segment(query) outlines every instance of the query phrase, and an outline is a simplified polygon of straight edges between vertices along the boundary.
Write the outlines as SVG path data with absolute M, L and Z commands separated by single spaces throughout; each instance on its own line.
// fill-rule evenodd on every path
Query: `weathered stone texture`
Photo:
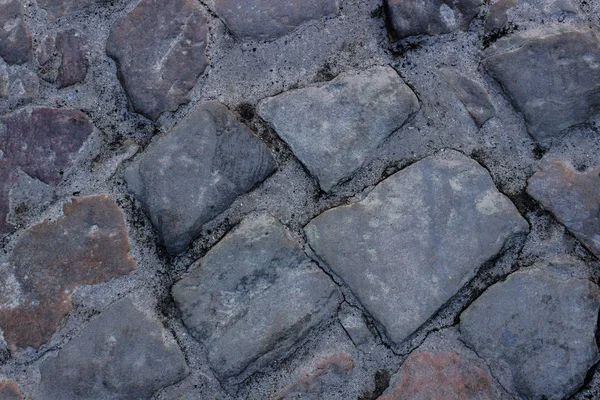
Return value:
M 432 36 L 459 30 L 466 30 L 471 22 L 480 11 L 480 7 L 484 4 L 483 0 L 431 0 L 426 2 L 418 0 L 384 0 L 384 6 L 386 17 L 386 21 L 390 38 L 394 42 L 411 36 L 426 35 Z
M 90 7 L 95 4 L 101 4 L 107 2 L 107 0 L 38 0 L 38 5 L 46 11 L 49 19 L 55 19 L 80 12 Z
M 106 52 L 116 62 L 120 79 L 124 87 L 133 110 L 153 120 L 157 119 L 163 111 L 175 111 L 178 106 L 189 101 L 188 94 L 208 65 L 205 53 L 208 29 L 206 19 L 202 13 L 200 4 L 192 0 L 142 0 L 131 12 L 116 21 L 111 29 L 107 43 Z
M 25 400 L 25 398 L 21 392 L 19 388 L 15 382 L 11 381 L 3 380 L 5 381 L 0 381 L 0 399 L 5 400 Z
M 43 400 L 70 399 L 74 400 L 135 399 L 148 399 L 158 389 L 178 382 L 187 375 L 188 370 L 184 357 L 171 334 L 154 318 L 136 308 L 130 299 L 126 298 L 112 305 L 89 323 L 80 334 L 67 343 L 57 354 L 43 361 L 40 369 L 41 375 L 41 385 L 35 399 Z
M 489 74 L 500 83 L 517 109 L 523 114 L 529 133 L 540 142 L 546 142 L 565 129 L 586 121 L 600 104 L 600 42 L 598 34 L 592 30 L 571 28 L 570 30 L 551 30 L 545 33 L 531 32 L 519 33 L 498 41 L 490 51 L 491 55 L 483 59 L 482 63 Z
M 253 220 L 246 220 L 214 247 L 192 270 L 191 274 L 174 285 L 172 293 L 182 313 L 183 321 L 195 338 L 205 344 L 211 366 L 220 376 L 227 377 L 239 375 L 252 363 L 260 365 L 278 358 L 285 353 L 314 327 L 334 314 L 341 300 L 334 283 L 304 253 L 299 246 L 288 237 L 282 225 L 271 217 L 263 216 Z
M 84 81 L 86 77 L 89 66 L 87 40 L 79 32 L 74 29 L 60 32 L 56 36 L 50 35 L 46 37 L 36 51 L 38 61 L 40 65 L 40 75 L 45 80 L 57 84 L 58 88 L 64 88 Z
M 393 387 L 390 394 L 383 395 L 377 400 L 495 400 L 491 386 L 492 377 L 483 369 L 466 361 L 458 354 L 454 352 L 433 354 L 426 352 L 412 352 L 402 365 L 399 382 Z
M 204 224 L 226 210 L 237 197 L 249 191 L 274 171 L 275 163 L 266 146 L 256 138 L 247 127 L 235 119 L 234 115 L 224 106 L 215 102 L 203 104 L 176 126 L 171 133 L 154 141 L 126 172 L 126 179 L 129 188 L 146 208 L 166 247 L 172 253 L 182 252 L 195 237 Z
M 31 37 L 26 28 L 23 19 L 22 6 L 19 0 L 6 0 L 0 3 L 0 55 L 8 64 L 22 64 L 26 62 L 30 59 L 31 51 Z
M 219 17 L 223 19 L 230 32 L 236 37 L 243 40 L 266 40 L 275 39 L 289 33 L 305 22 L 317 19 L 338 13 L 338 0 L 289 0 L 283 2 L 279 0 L 215 0 L 215 9 Z
M 64 205 L 64 216 L 53 222 L 44 222 L 29 229 L 21 235 L 9 260 L 10 271 L 3 271 L 3 287 L 12 289 L 0 293 L 0 324 L 6 341 L 13 352 L 28 347 L 36 348 L 48 341 L 64 317 L 71 311 L 70 295 L 77 286 L 94 284 L 107 281 L 128 273 L 136 267 L 133 258 L 130 254 L 124 219 L 117 205 L 105 195 L 78 199 Z
M 0 234 L 10 232 L 13 228 L 7 223 L 6 218 L 9 208 L 9 193 L 11 185 L 16 181 L 18 175 L 15 170 L 19 168 L 30 176 L 52 186 L 60 182 L 65 171 L 71 166 L 76 154 L 85 141 L 94 130 L 94 126 L 86 115 L 77 110 L 65 109 L 39 108 L 30 110 L 25 110 L 3 117 L 2 121 L 7 129 L 0 130 Z
M 345 353 L 338 353 L 323 359 L 316 365 L 314 369 L 306 373 L 304 377 L 278 392 L 273 398 L 278 400 L 311 399 L 319 399 L 324 387 L 328 382 L 337 378 L 342 379 L 347 379 L 349 374 L 354 369 L 354 362 L 349 354 Z
M 317 178 L 322 189 L 328 191 L 339 182 L 351 175 L 369 158 L 371 152 L 396 130 L 400 128 L 412 114 L 418 110 L 419 106 L 416 96 L 391 67 L 374 67 L 365 71 L 342 74 L 330 82 L 319 86 L 290 91 L 261 101 L 259 105 L 259 113 L 289 145 L 294 153 L 313 175 Z
M 573 277 L 567 273 L 568 266 L 562 265 L 560 274 L 554 270 L 534 267 L 510 275 L 505 281 L 493 285 L 461 315 L 460 330 L 464 341 L 485 359 L 505 388 L 518 398 L 556 400 L 568 397 L 582 384 L 589 368 L 598 361 L 598 351 L 595 336 L 600 300 L 600 288 L 588 280 Z
M 488 92 L 478 83 L 457 71 L 448 69 L 444 69 L 439 71 L 449 85 L 452 90 L 464 106 L 479 128 L 490 119 L 495 116 L 495 109 L 490 100 Z
M 305 228 L 309 243 L 315 252 L 349 287 L 369 312 L 383 325 L 388 336 L 396 343 L 400 343 L 430 317 L 470 279 L 481 265 L 499 252 L 511 236 L 528 232 L 528 224 L 519 214 L 511 201 L 497 191 L 487 171 L 476 162 L 455 151 L 444 151 L 420 161 L 384 180 L 363 201 L 329 210 L 312 220 Z
M 600 258 L 600 165 L 583 172 L 577 172 L 567 160 L 553 160 L 551 161 L 543 161 L 539 169 L 529 180 L 527 189 L 528 193 L 550 211 L 587 247 Z

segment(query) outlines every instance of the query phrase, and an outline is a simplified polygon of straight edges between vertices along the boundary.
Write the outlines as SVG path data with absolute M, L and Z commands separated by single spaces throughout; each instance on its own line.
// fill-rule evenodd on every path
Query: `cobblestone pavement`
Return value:
M 600 277 L 600 0 L 0 0 L 0 243 L 0 399 L 307 400 L 510 400 L 600 399 L 599 331 Z

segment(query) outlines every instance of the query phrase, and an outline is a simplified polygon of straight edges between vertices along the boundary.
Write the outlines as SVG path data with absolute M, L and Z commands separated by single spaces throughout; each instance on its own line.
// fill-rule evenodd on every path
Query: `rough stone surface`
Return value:
M 129 246 L 123 216 L 112 200 L 104 196 L 76 199 L 64 205 L 64 217 L 52 222 L 45 222 L 29 229 L 22 234 L 13 251 L 8 266 L 3 266 L 2 276 L 3 286 L 7 290 L 0 293 L 0 326 L 11 351 L 32 347 L 36 348 L 48 341 L 64 317 L 71 309 L 70 295 L 77 286 L 104 282 L 128 273 L 136 267 L 134 259 L 129 253 Z
M 451 32 L 457 30 L 466 30 L 471 22 L 477 15 L 484 2 L 480 0 L 434 0 L 425 2 L 417 0 L 384 0 L 384 6 L 387 26 L 391 41 L 397 41 L 411 36 L 426 35 L 436 35 Z
M 168 250 L 173 253 L 182 252 L 194 238 L 204 224 L 225 210 L 239 196 L 249 191 L 274 171 L 275 164 L 266 146 L 252 135 L 251 131 L 244 125 L 223 105 L 212 102 L 203 104 L 175 127 L 171 133 L 153 142 L 128 170 L 126 176 L 128 187 L 144 205 Z
M 339 353 L 323 359 L 316 365 L 314 369 L 306 373 L 304 377 L 285 388 L 276 394 L 274 398 L 278 400 L 308 399 L 317 398 L 322 392 L 323 386 L 333 379 L 338 377 L 342 379 L 354 368 L 354 363 L 350 355 L 346 353 Z
M 219 17 L 223 19 L 229 30 L 235 37 L 244 40 L 270 40 L 286 35 L 305 22 L 336 14 L 338 13 L 338 0 L 294 0 L 283 2 L 276 0 L 215 0 L 215 9 Z
M 584 172 L 578 172 L 567 160 L 545 160 L 541 165 L 539 170 L 530 178 L 527 189 L 528 193 L 550 211 L 587 247 L 600 258 L 600 164 Z
M 534 20 L 534 25 L 538 25 L 542 23 L 555 22 L 562 23 L 571 19 L 577 21 L 579 18 L 579 8 L 573 0 L 500 0 L 490 4 L 484 26 L 486 34 L 495 34 L 504 35 L 514 30 L 526 28 Z
M 9 210 L 9 193 L 11 186 L 16 180 L 18 176 L 16 169 L 20 169 L 31 177 L 47 184 L 54 185 L 60 182 L 65 172 L 71 165 L 77 152 L 95 128 L 88 117 L 80 111 L 67 109 L 37 108 L 30 110 L 26 110 L 11 114 L 2 118 L 6 129 L 0 131 L 0 234 L 10 232 L 13 228 L 5 221 Z
M 294 153 L 313 175 L 317 178 L 322 189 L 328 191 L 339 182 L 351 175 L 367 160 L 371 152 L 396 130 L 400 128 L 419 107 L 416 96 L 391 67 L 375 67 L 365 71 L 343 74 L 323 85 L 290 91 L 262 101 L 259 105 L 259 112 L 262 118 L 271 124 L 276 132 L 291 148 Z
M 178 106 L 189 101 L 188 94 L 208 65 L 208 61 L 205 54 L 208 28 L 206 19 L 202 13 L 200 4 L 192 0 L 143 0 L 129 13 L 116 21 L 111 29 L 106 46 L 106 52 L 117 64 L 119 77 L 124 87 L 133 110 L 153 120 L 157 119 L 162 112 L 176 110 Z
M 19 0 L 5 0 L 0 5 L 0 25 L 3 29 L 0 29 L 0 55 L 8 64 L 22 64 L 26 62 L 30 59 L 31 47 L 31 37 L 26 28 L 23 19 L 22 6 Z
M 402 366 L 401 378 L 395 386 L 391 395 L 382 396 L 377 400 L 494 400 L 490 382 L 493 378 L 488 375 L 486 371 L 479 367 L 463 361 L 459 354 L 453 352 L 447 353 L 433 354 L 426 352 L 412 352 Z
M 527 232 L 528 226 L 509 199 L 498 192 L 486 170 L 474 161 L 455 151 L 446 151 L 424 159 L 384 180 L 363 201 L 327 211 L 310 222 L 305 229 L 309 243 L 315 252 L 349 287 L 365 307 L 384 327 L 389 338 L 399 344 L 429 318 L 467 282 L 481 265 L 499 252 L 510 237 Z
M 590 29 L 583 28 L 577 29 L 562 30 L 517 34 L 497 42 L 488 57 L 484 58 L 482 62 L 489 74 L 501 84 L 517 109 L 523 114 L 530 134 L 540 142 L 546 142 L 567 128 L 586 121 L 595 111 L 600 102 L 600 41 L 597 33 Z
M 47 16 L 51 20 L 74 14 L 79 13 L 96 4 L 108 3 L 107 0 L 39 0 L 38 2 L 39 6 L 47 12 Z
M 37 59 L 40 65 L 40 76 L 46 81 L 57 84 L 58 88 L 64 88 L 84 81 L 89 67 L 87 40 L 75 29 L 59 32 L 56 36 L 52 35 L 47 36 L 42 43 L 36 50 Z
M 2 380 L 4 381 L 0 381 L 0 399 L 5 400 L 25 400 L 25 399 L 16 383 L 12 381 Z
M 488 13 L 486 17 L 485 26 L 485 30 L 489 32 L 497 31 L 504 27 L 508 21 L 508 12 L 517 5 L 517 0 L 498 0 L 490 5 Z
M 488 93 L 480 84 L 458 72 L 454 70 L 447 69 L 439 71 L 448 83 L 450 87 L 464 106 L 479 128 L 491 118 L 495 116 L 495 108 L 491 103 Z
M 212 368 L 225 378 L 242 373 L 252 363 L 264 363 L 278 358 L 319 323 L 331 317 L 339 305 L 340 300 L 335 284 L 304 253 L 299 246 L 288 237 L 282 225 L 272 217 L 261 216 L 252 220 L 246 220 L 212 249 L 193 269 L 190 275 L 175 284 L 173 288 L 173 296 L 182 313 L 183 321 L 195 338 L 205 344 Z
M 588 280 L 571 276 L 568 265 L 562 265 L 555 269 L 534 267 L 514 273 L 503 282 L 493 285 L 461 315 L 460 330 L 464 341 L 485 359 L 503 385 L 513 396 L 537 400 L 546 399 L 553 400 L 568 397 L 582 384 L 589 368 L 598 361 L 598 351 L 595 336 L 600 300 L 600 288 Z
M 81 333 L 66 344 L 57 354 L 46 359 L 41 366 L 41 385 L 35 399 L 45 400 L 66 399 L 149 399 L 155 391 L 163 387 L 177 382 L 187 375 L 188 370 L 184 357 L 171 334 L 153 317 L 137 309 L 130 299 L 126 298 L 112 305 L 99 316 L 86 325 Z

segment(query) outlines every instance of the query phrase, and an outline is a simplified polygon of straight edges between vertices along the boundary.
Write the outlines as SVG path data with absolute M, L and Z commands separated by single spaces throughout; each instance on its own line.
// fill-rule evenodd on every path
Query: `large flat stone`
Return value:
M 195 237 L 203 225 L 228 208 L 237 197 L 249 191 L 275 170 L 275 163 L 266 146 L 256 138 L 247 127 L 235 119 L 234 115 L 224 106 L 215 102 L 203 104 L 177 125 L 169 134 L 154 141 L 126 172 L 126 179 L 129 188 L 144 206 L 168 250 L 173 253 L 182 252 Z
M 202 12 L 200 3 L 193 0 L 142 0 L 133 10 L 116 21 L 111 29 L 106 46 L 107 55 L 114 59 L 117 65 L 119 78 L 123 84 L 133 110 L 153 120 L 157 119 L 162 112 L 176 110 L 178 106 L 189 101 L 188 94 L 208 65 L 205 53 L 207 42 L 207 22 Z
M 6 0 L 0 3 L 0 56 L 9 64 L 22 64 L 26 62 L 30 59 L 32 46 L 31 37 L 27 30 L 23 20 L 22 6 L 19 0 Z
M 515 34 L 499 41 L 490 50 L 490 55 L 483 59 L 482 63 L 489 74 L 501 84 L 517 110 L 523 114 L 529 133 L 540 142 L 546 142 L 563 130 L 572 126 L 586 121 L 600 103 L 600 42 L 598 34 L 591 29 L 583 28 L 570 28 L 570 30 L 558 30 L 554 29 L 540 33 L 536 31 Z
M 338 0 L 289 0 L 283 2 L 279 0 L 215 0 L 215 9 L 219 17 L 223 19 L 230 32 L 236 37 L 243 40 L 266 40 L 275 39 L 289 33 L 305 22 L 317 19 L 338 13 Z
M 0 133 L 0 235 L 9 232 L 14 228 L 5 220 L 9 210 L 9 190 L 18 177 L 17 168 L 43 183 L 54 185 L 60 182 L 64 174 L 72 164 L 77 153 L 85 141 L 94 130 L 94 126 L 87 116 L 80 111 L 69 109 L 38 108 L 20 111 L 1 118 L 6 127 Z
M 394 42 L 412 36 L 427 35 L 432 36 L 459 30 L 466 30 L 473 19 L 477 16 L 484 1 L 480 0 L 431 0 L 427 1 L 415 0 L 384 0 L 384 8 L 390 40 Z
M 402 170 L 383 181 L 362 201 L 326 211 L 310 222 L 305 228 L 309 243 L 315 252 L 349 287 L 375 319 L 381 323 L 390 339 L 399 344 L 418 328 L 458 291 L 472 277 L 482 264 L 498 253 L 511 236 L 528 232 L 528 226 L 509 199 L 497 191 L 488 172 L 476 162 L 451 149 L 426 158 Z
M 84 327 L 81 333 L 70 341 L 55 355 L 44 360 L 40 366 L 41 382 L 35 398 L 42 400 L 70 399 L 74 400 L 133 399 L 149 399 L 156 390 L 180 381 L 187 375 L 188 370 L 184 357 L 171 334 L 153 317 L 148 312 L 138 310 L 129 298 L 125 298 L 112 305 Z
M 248 219 L 209 251 L 206 256 L 193 266 L 191 274 L 175 284 L 172 293 L 182 313 L 183 321 L 195 338 L 205 344 L 211 366 L 221 377 L 231 377 L 242 373 L 252 363 L 259 366 L 280 357 L 320 322 L 333 316 L 341 300 L 333 281 L 307 257 L 297 243 L 290 239 L 281 224 L 270 216 L 262 216 L 252 220 Z
M 567 160 L 556 160 L 548 161 L 544 160 L 539 169 L 528 181 L 527 192 L 551 212 L 587 247 L 600 258 L 600 165 L 583 172 L 578 172 Z
M 137 267 L 129 251 L 129 245 L 123 216 L 116 204 L 105 195 L 76 199 L 64 205 L 64 216 L 53 222 L 44 222 L 25 231 L 20 237 L 9 259 L 9 265 L 0 269 L 4 291 L 0 293 L 0 327 L 11 351 L 31 347 L 36 348 L 48 341 L 64 317 L 71 309 L 70 295 L 77 286 L 105 282 L 128 273 Z
M 492 390 L 492 378 L 484 369 L 465 360 L 458 353 L 452 352 L 443 353 L 413 352 L 403 363 L 398 381 L 389 393 L 378 398 L 378 400 L 495 400 Z
M 560 273 L 549 268 L 545 269 L 534 267 L 512 274 L 504 281 L 492 286 L 461 315 L 460 330 L 464 341 L 485 359 L 505 388 L 518 398 L 556 400 L 568 397 L 583 384 L 588 369 L 598 361 L 598 351 L 595 336 L 600 300 L 600 288 L 587 279 L 576 278 L 568 273 L 568 266 L 559 266 Z
M 327 191 L 357 170 L 383 141 L 404 124 L 409 117 L 418 110 L 419 106 L 416 96 L 391 67 L 374 67 L 365 71 L 342 74 L 330 82 L 318 86 L 289 91 L 259 102 L 259 115 L 271 124 L 277 133 L 291 148 L 294 153 L 313 175 L 317 178 L 322 189 Z

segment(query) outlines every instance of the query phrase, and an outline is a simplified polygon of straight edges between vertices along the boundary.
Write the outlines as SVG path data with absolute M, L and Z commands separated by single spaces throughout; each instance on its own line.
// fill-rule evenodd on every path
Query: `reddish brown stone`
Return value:
M 64 173 L 72 164 L 74 156 L 94 129 L 93 125 L 86 115 L 77 110 L 65 109 L 40 108 L 15 113 L 1 118 L 7 129 L 0 131 L 0 235 L 11 231 L 11 227 L 6 223 L 6 216 L 8 212 L 8 194 L 14 179 L 14 169 L 19 168 L 32 177 L 48 184 L 56 184 L 61 181 Z
M 274 398 L 281 400 L 301 398 L 303 394 L 316 394 L 321 393 L 322 387 L 331 375 L 341 375 L 348 374 L 354 367 L 354 363 L 350 355 L 346 353 L 339 353 L 327 358 L 323 359 L 311 372 L 307 373 L 304 377 L 280 391 Z
M 22 64 L 28 61 L 30 57 L 31 47 L 31 37 L 27 31 L 23 21 L 22 6 L 18 0 L 6 0 L 0 3 L 0 55 L 8 64 Z
M 389 394 L 382 396 L 377 400 L 492 400 L 493 396 L 490 384 L 491 378 L 482 368 L 464 362 L 459 354 L 453 352 L 449 353 L 432 354 L 425 352 L 414 352 L 405 361 L 400 372 L 401 376 L 398 382 Z
M 96 196 L 78 199 L 64 205 L 64 216 L 53 222 L 44 222 L 25 231 L 18 241 L 10 259 L 10 267 L 15 272 L 10 285 L 3 281 L 5 287 L 14 288 L 14 294 L 0 295 L 0 326 L 12 352 L 20 348 L 32 347 L 37 348 L 51 337 L 63 317 L 68 314 L 71 308 L 70 294 L 78 285 L 89 285 L 104 282 L 128 273 L 136 268 L 134 259 L 130 254 L 124 219 L 119 209 L 111 199 L 105 196 Z
M 570 163 L 564 160 L 543 161 L 540 168 L 530 179 L 528 183 L 527 192 L 553 214 L 591 251 L 600 258 L 600 165 L 585 172 L 577 172 Z
M 52 83 L 56 83 L 59 88 L 67 87 L 80 82 L 84 81 L 89 67 L 89 62 L 87 54 L 87 42 L 83 36 L 73 28 L 59 33 L 55 36 L 51 35 L 47 36 L 36 50 L 37 59 L 40 66 L 40 76 L 45 80 Z
M 124 87 L 133 109 L 151 119 L 156 120 L 162 112 L 176 110 L 178 106 L 189 101 L 188 94 L 208 65 L 208 61 L 205 55 L 207 39 L 207 22 L 202 13 L 200 3 L 194 0 L 142 0 L 132 11 L 118 20 L 111 29 L 106 48 L 107 54 L 116 61 L 119 77 Z
M 0 381 L 0 399 L 5 400 L 23 400 L 26 398 L 22 394 L 19 388 L 15 382 L 7 380 L 3 380 L 5 381 Z

